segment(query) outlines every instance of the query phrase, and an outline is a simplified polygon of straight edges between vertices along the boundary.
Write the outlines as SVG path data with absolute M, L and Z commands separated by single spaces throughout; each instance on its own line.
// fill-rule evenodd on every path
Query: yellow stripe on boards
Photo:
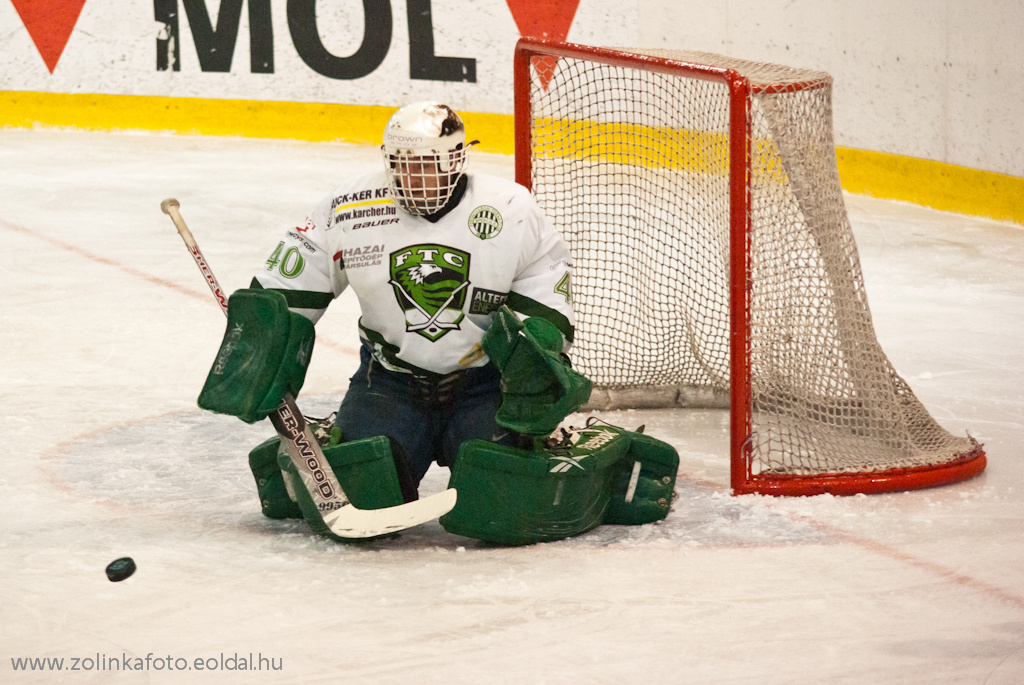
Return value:
M 1024 225 L 1024 178 L 933 161 L 884 153 L 837 147 L 838 166 L 842 185 L 848 192 L 880 198 L 906 201 L 940 210 L 1015 222 Z
M 388 119 L 404 102 L 391 107 L 332 104 L 145 96 L 0 91 L 0 126 L 27 127 L 43 126 L 72 127 L 88 130 L 146 130 L 178 133 L 343 142 L 379 145 Z M 480 113 L 463 113 L 463 119 L 472 138 L 481 140 L 479 150 L 511 154 L 513 135 L 511 116 Z
M 89 130 L 148 130 L 180 133 L 343 142 L 378 145 L 387 120 L 403 102 L 391 107 L 332 104 L 117 95 L 0 91 L 0 126 L 30 128 L 38 126 L 72 127 Z M 1024 178 L 909 157 L 840 147 L 836 149 L 842 188 L 852 193 L 912 202 L 942 210 L 1015 222 L 1024 225 Z M 470 140 L 481 140 L 478 150 L 509 155 L 514 152 L 512 115 L 461 112 Z M 702 169 L 719 173 L 725 152 L 716 137 L 689 135 L 681 157 L 668 157 L 669 164 Z M 638 163 L 636 159 L 611 147 L 606 152 L 624 162 Z M 642 135 L 663 144 L 664 133 L 647 129 Z M 558 127 L 547 121 L 540 127 L 553 135 Z M 715 150 L 700 162 L 699 150 Z M 595 141 L 599 146 L 607 143 L 600 136 Z M 759 158 L 767 152 L 758 149 Z
M 23 92 L 4 92 L 0 101 L 0 125 L 25 127 L 38 126 L 67 126 L 90 130 L 113 130 L 136 129 L 196 134 L 275 138 L 290 138 L 314 141 L 336 140 L 357 143 L 379 142 L 385 124 L 394 108 L 306 103 L 88 94 L 66 94 Z
M 459 111 L 460 116 L 463 120 L 466 129 L 467 141 L 480 141 L 473 148 L 485 152 L 512 155 L 514 151 L 514 120 L 512 115 Z

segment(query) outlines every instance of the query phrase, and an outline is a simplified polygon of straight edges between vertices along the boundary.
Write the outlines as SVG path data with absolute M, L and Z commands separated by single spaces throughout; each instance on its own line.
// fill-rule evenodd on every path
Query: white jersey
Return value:
M 394 371 L 443 374 L 488 363 L 479 343 L 495 312 L 503 303 L 524 316 L 540 316 L 554 323 L 564 335 L 567 350 L 572 340 L 574 322 L 570 285 L 572 261 L 568 247 L 524 187 L 498 177 L 467 173 L 464 193 L 457 205 L 435 222 L 401 211 L 390 199 L 385 171 L 356 178 L 341 185 L 307 217 L 305 224 L 287 232 L 255 279 L 260 287 L 283 291 L 292 310 L 317 322 L 330 302 L 350 286 L 361 305 L 360 335 L 381 364 Z

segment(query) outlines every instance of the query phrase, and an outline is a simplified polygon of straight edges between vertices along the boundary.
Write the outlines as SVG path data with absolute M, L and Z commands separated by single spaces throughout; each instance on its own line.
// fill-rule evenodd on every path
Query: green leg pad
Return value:
M 618 473 L 617 465 L 628 451 L 629 439 L 621 429 L 605 426 L 594 426 L 580 431 L 580 437 L 571 448 L 532 451 L 516 449 L 478 440 L 468 441 L 462 445 L 448 485 L 458 490 L 458 501 L 454 509 L 440 518 L 441 525 L 450 533 L 497 543 L 516 545 L 558 540 L 585 532 L 602 523 L 609 505 L 613 481 Z
M 324 455 L 350 502 L 358 509 L 378 509 L 401 505 L 404 501 L 388 437 L 379 436 L 345 443 L 323 448 Z M 341 541 L 352 541 L 331 534 L 315 504 L 303 485 L 295 467 L 287 453 L 283 451 L 276 457 L 280 470 L 288 474 L 302 515 L 314 532 Z
M 664 519 L 668 513 L 672 502 L 676 477 L 679 465 L 678 453 L 671 445 L 641 433 L 628 432 L 630 448 L 617 467 L 611 498 L 604 522 L 610 524 L 638 525 Z
M 255 479 L 263 515 L 273 519 L 302 518 L 302 513 L 296 501 L 289 495 L 282 471 L 278 463 L 278 455 L 280 448 L 280 438 L 276 436 L 260 444 L 249 453 L 249 465 Z

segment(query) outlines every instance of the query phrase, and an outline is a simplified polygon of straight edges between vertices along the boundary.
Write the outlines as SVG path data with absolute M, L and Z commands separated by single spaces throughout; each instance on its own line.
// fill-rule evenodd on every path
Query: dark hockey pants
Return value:
M 418 484 L 433 462 L 451 467 L 462 443 L 472 438 L 512 445 L 513 436 L 494 421 L 502 400 L 499 371 L 492 365 L 470 369 L 446 377 L 432 378 L 388 371 L 375 362 L 364 346 L 361 351 L 361 365 L 350 380 L 349 388 L 338 411 L 336 422 L 347 441 L 383 435 L 393 438 L 402 448 L 408 461 L 414 482 Z

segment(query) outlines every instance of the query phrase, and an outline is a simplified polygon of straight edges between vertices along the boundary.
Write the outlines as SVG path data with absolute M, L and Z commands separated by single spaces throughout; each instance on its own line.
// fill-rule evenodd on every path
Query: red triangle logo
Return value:
M 11 0 L 22 21 L 52 75 L 84 5 L 85 0 Z
M 565 41 L 579 4 L 579 0 L 506 0 L 521 35 L 525 37 L 536 37 L 561 41 Z M 533 57 L 532 63 L 545 90 L 553 75 L 557 57 Z

